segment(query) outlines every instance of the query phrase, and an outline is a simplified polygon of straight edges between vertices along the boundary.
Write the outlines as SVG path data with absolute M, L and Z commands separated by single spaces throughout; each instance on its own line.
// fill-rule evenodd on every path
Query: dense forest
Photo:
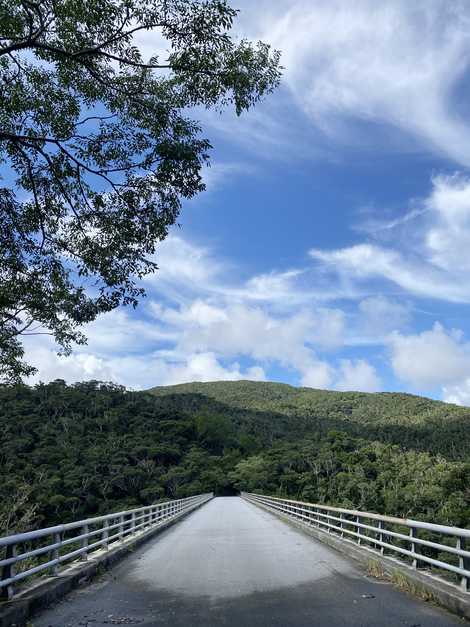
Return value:
M 209 491 L 222 495 L 247 490 L 274 494 L 462 526 L 470 525 L 470 410 L 411 395 L 390 393 L 372 394 L 314 390 L 273 383 L 237 382 L 199 383 L 157 388 L 144 392 L 132 392 L 113 384 L 90 382 L 69 385 L 59 379 L 51 384 L 0 386 L 0 535 L 154 502 Z

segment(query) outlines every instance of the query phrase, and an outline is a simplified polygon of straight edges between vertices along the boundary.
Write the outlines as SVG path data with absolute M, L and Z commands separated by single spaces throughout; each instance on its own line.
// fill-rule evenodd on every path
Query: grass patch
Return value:
M 379 579 L 385 579 L 386 575 L 382 565 L 379 561 L 370 559 L 367 563 L 367 575 L 374 578 Z
M 437 603 L 437 600 L 432 592 L 431 592 L 418 583 L 413 581 L 400 571 L 394 570 L 391 575 L 390 580 L 395 586 L 408 593 L 424 601 L 429 602 Z

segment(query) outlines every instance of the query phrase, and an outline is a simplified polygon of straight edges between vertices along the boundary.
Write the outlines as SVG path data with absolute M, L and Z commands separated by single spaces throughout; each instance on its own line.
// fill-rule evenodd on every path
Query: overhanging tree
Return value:
M 179 214 L 182 199 L 190 198 L 205 188 L 200 174 L 211 146 L 190 114 L 190 108 L 234 106 L 238 115 L 274 89 L 280 77 L 279 54 L 264 43 L 236 42 L 229 36 L 237 12 L 222 0 L 0 0 L 0 162 L 4 173 L 0 183 L 0 380 L 16 381 L 35 370 L 23 360 L 22 336 L 34 333 L 51 333 L 66 354 L 74 343 L 86 342 L 79 326 L 120 305 L 136 305 L 143 292 L 137 280 L 157 268 L 151 256 Z M 146 60 L 138 46 L 138 35 L 151 31 L 165 42 L 166 52 Z

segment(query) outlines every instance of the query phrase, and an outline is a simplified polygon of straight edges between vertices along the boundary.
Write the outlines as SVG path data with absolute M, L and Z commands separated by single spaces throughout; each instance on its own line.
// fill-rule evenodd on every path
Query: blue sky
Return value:
M 284 77 L 281 89 L 254 110 L 237 119 L 233 112 L 195 111 L 213 145 L 212 167 L 205 172 L 207 191 L 184 206 L 179 223 L 155 255 L 161 271 L 144 281 L 148 296 L 137 310 L 120 309 L 107 314 L 85 329 L 90 341 L 69 357 L 57 357 L 47 337 L 28 338 L 27 355 L 40 369 L 33 381 L 61 377 L 71 381 L 90 379 L 112 380 L 137 389 L 186 381 L 247 378 L 342 390 L 403 390 L 470 405 L 470 21 L 470 8 L 465 0 L 384 1 L 366 0 L 280 0 L 276 2 L 241 3 L 236 35 L 268 41 L 283 52 Z M 165 47 L 158 35 L 149 33 L 138 42 L 146 55 Z

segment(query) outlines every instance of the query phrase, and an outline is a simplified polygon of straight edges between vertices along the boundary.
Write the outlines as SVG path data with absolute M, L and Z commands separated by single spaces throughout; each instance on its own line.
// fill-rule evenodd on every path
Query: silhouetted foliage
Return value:
M 79 326 L 122 304 L 136 305 L 144 292 L 138 279 L 157 268 L 152 255 L 178 217 L 182 201 L 193 197 L 205 188 L 200 170 L 207 161 L 211 146 L 194 116 L 197 107 L 220 109 L 231 104 L 238 115 L 275 89 L 280 78 L 279 53 L 266 44 L 233 39 L 232 28 L 238 12 L 224 0 L 37 0 L 0 0 L 0 160 L 7 173 L 0 186 L 0 381 L 17 381 L 35 369 L 23 360 L 22 335 L 34 333 L 51 333 L 64 352 L 70 352 L 72 343 L 86 341 Z M 138 35 L 153 33 L 163 50 L 153 49 L 144 58 Z

